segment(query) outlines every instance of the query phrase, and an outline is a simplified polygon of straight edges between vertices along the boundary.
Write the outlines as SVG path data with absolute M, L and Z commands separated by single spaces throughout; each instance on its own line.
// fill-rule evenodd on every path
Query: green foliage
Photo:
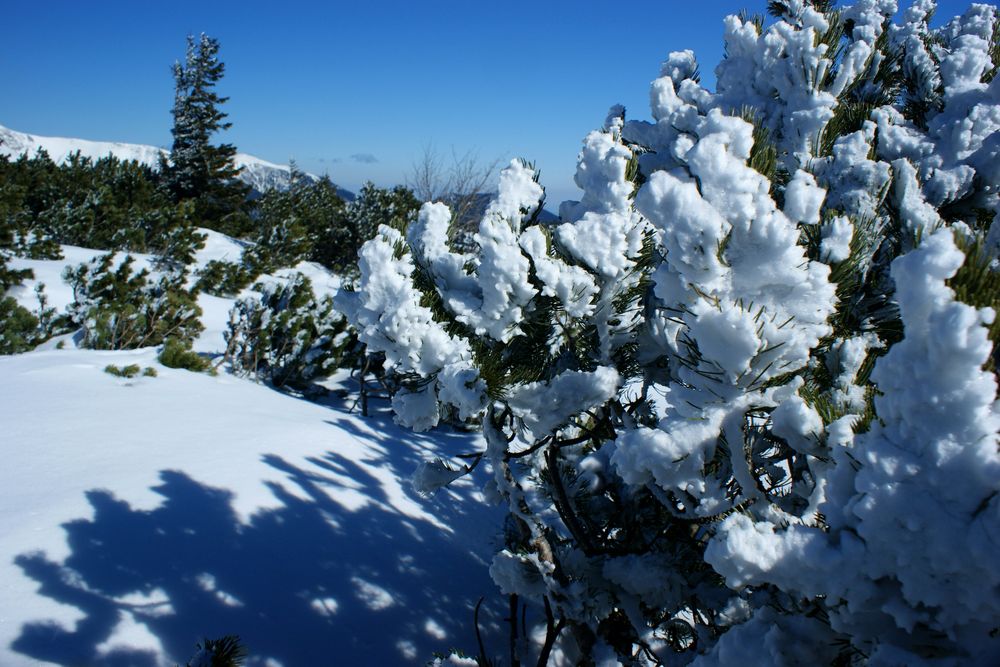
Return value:
M 153 170 L 134 161 L 123 161 L 111 155 L 95 161 L 72 153 L 63 165 L 55 165 L 43 150 L 33 157 L 23 156 L 12 162 L 6 158 L 0 160 L 0 246 L 6 245 L 19 255 L 42 259 L 60 258 L 59 243 L 108 250 L 125 250 L 154 253 L 174 266 L 189 263 L 205 238 L 195 231 L 193 205 L 175 205 L 157 186 L 158 176 Z
M 421 204 L 409 189 L 400 186 L 390 189 L 378 188 L 369 182 L 364 185 L 354 201 L 348 207 L 347 216 L 349 220 L 350 233 L 347 248 L 343 251 L 352 264 L 356 264 L 357 251 L 366 240 L 372 239 L 380 225 L 386 225 L 404 233 L 409 224 L 416 216 Z
M 956 274 L 946 283 L 954 290 L 957 299 L 976 308 L 990 307 L 997 315 L 988 329 L 988 336 L 993 345 L 993 352 L 985 367 L 996 373 L 1000 367 L 1000 269 L 987 251 L 984 237 L 981 233 L 970 238 L 956 232 L 955 236 L 956 244 L 966 255 L 965 261 Z
M 989 53 L 992 66 L 985 71 L 982 78 L 983 83 L 991 83 L 1000 69 L 1000 20 L 994 23 L 990 39 Z
M 7 262 L 7 258 L 0 249 L 0 294 L 6 292 L 9 288 L 20 284 L 25 279 L 33 277 L 33 273 L 30 269 L 20 270 L 15 270 L 8 267 Z
M 330 297 L 315 298 L 310 280 L 299 273 L 284 283 L 258 283 L 253 289 L 259 294 L 238 300 L 231 311 L 229 328 L 226 333 L 227 357 L 236 373 L 253 376 L 276 387 L 307 389 L 312 380 L 324 376 L 340 365 L 354 345 L 353 337 L 343 316 L 335 311 Z
M 129 379 L 133 378 L 139 375 L 141 368 L 138 364 L 133 364 L 123 367 L 119 367 L 114 364 L 109 364 L 104 368 L 104 372 L 112 375 L 118 377 Z M 155 370 L 148 366 L 144 375 L 149 376 L 148 371 L 152 371 L 152 376 L 155 376 Z
M 185 274 L 163 275 L 155 280 L 146 268 L 137 273 L 132 270 L 134 259 L 129 255 L 116 264 L 114 254 L 107 254 L 87 263 L 66 270 L 63 277 L 73 288 L 74 302 L 71 306 L 72 321 L 83 329 L 82 346 L 94 349 L 131 349 L 159 344 L 169 337 L 189 342 L 204 329 L 198 318 L 202 312 L 196 301 L 196 292 L 184 288 Z
M 196 645 L 197 650 L 195 654 L 188 662 L 186 667 L 239 667 L 244 664 L 247 656 L 247 651 L 239 637 L 235 635 L 227 635 L 217 639 L 206 639 Z
M 336 187 L 327 177 L 314 182 L 293 166 L 290 187 L 285 191 L 272 190 L 257 202 L 255 244 L 245 252 L 241 270 L 227 268 L 228 273 L 220 277 L 231 286 L 240 285 L 240 280 L 246 279 L 248 284 L 253 277 L 285 267 L 292 267 L 302 261 L 313 261 L 346 276 L 357 272 L 357 254 L 362 244 L 373 237 L 379 225 L 384 224 L 404 231 L 421 205 L 407 188 L 382 189 L 367 182 L 353 202 L 345 204 L 338 194 Z
M 356 261 L 350 249 L 354 244 L 351 238 L 344 202 L 337 193 L 337 188 L 327 177 L 315 181 L 299 170 L 293 163 L 291 167 L 290 184 L 288 190 L 270 190 L 257 201 L 255 246 L 248 251 L 246 263 L 255 265 L 261 274 L 283 267 L 289 267 L 305 260 L 315 261 L 336 270 Z
M 47 238 L 37 227 L 38 213 L 51 207 L 51 203 L 60 197 L 56 179 L 59 175 L 55 166 L 44 151 L 39 150 L 35 159 L 24 155 L 12 162 L 7 156 L 0 156 L 0 248 L 19 255 L 39 259 L 56 259 L 62 257 L 57 241 Z
M 818 153 L 821 157 L 830 155 L 836 139 L 861 129 L 863 123 L 870 118 L 872 112 L 880 107 L 893 104 L 899 96 L 905 82 L 902 65 L 904 54 L 901 50 L 890 48 L 889 32 L 885 31 L 876 39 L 875 46 L 865 65 L 864 73 L 853 81 L 838 97 L 838 103 L 834 109 L 834 114 L 823 130 Z M 831 31 L 836 26 L 841 35 L 845 32 L 839 12 L 833 12 L 827 15 L 831 22 Z M 833 83 L 837 69 L 832 67 L 827 74 L 827 86 Z M 842 37 L 836 36 L 838 44 Z
M 37 342 L 36 338 L 39 326 L 39 320 L 30 311 L 19 305 L 13 297 L 0 297 L 0 354 L 5 355 L 18 353 L 30 350 Z
M 49 306 L 44 283 L 36 283 L 35 292 L 38 303 L 38 307 L 34 314 L 38 319 L 38 333 L 36 342 L 40 342 L 58 334 L 69 332 L 72 328 L 66 316 L 57 314 L 56 309 Z
M 919 28 L 921 40 L 905 44 L 903 48 L 904 61 L 901 72 L 903 84 L 903 115 L 920 128 L 926 130 L 929 118 L 941 110 L 944 103 L 944 90 L 943 83 L 939 76 L 934 76 L 940 64 L 939 56 L 930 32 L 929 24 L 934 13 L 933 7 L 921 19 Z M 926 58 L 933 64 L 933 69 L 921 66 L 921 60 Z
M 769 130 L 762 124 L 757 110 L 748 107 L 740 110 L 740 116 L 753 126 L 753 144 L 751 148 L 750 157 L 747 164 L 773 183 L 779 180 L 787 180 L 787 174 L 782 175 L 782 179 L 778 179 L 778 150 L 771 138 Z
M 208 370 L 211 366 L 210 361 L 192 350 L 190 343 L 174 338 L 168 338 L 165 342 L 161 351 L 158 356 L 158 361 L 166 367 L 183 369 L 195 372 L 202 372 Z
M 201 269 L 197 272 L 198 278 L 196 289 L 211 295 L 221 297 L 232 297 L 251 284 L 258 274 L 255 268 L 251 268 L 246 262 L 237 263 L 218 260 L 211 260 Z
M 258 235 L 254 238 L 255 244 L 244 253 L 244 265 L 252 268 L 256 274 L 269 273 L 284 267 L 293 267 L 300 262 L 308 259 L 312 252 L 313 244 L 304 221 L 294 216 L 269 221 L 267 226 L 260 229 Z
M 10 288 L 21 284 L 24 279 L 29 279 L 33 277 L 33 273 L 30 269 L 18 270 L 12 269 L 7 265 L 8 257 L 4 251 L 3 240 L 0 238 L 0 294 L 4 293 Z
M 229 98 L 220 96 L 213 90 L 224 74 L 225 65 L 218 59 L 219 41 L 203 34 L 197 40 L 189 34 L 185 63 L 176 62 L 173 69 L 175 81 L 175 99 L 173 109 L 173 142 L 169 160 L 162 160 L 161 167 L 165 187 L 175 202 L 190 200 L 194 202 L 194 215 L 199 225 L 241 237 L 250 228 L 250 219 L 245 210 L 245 204 L 250 188 L 237 179 L 239 172 L 234 163 L 236 148 L 230 144 L 213 145 L 209 142 L 215 133 L 229 128 L 232 124 L 224 121 L 227 116 L 219 107 Z
M 356 265 L 357 251 L 364 239 L 359 237 L 344 202 L 337 193 L 337 187 L 327 178 L 316 180 L 299 171 L 293 163 L 289 189 L 268 191 L 256 201 L 253 218 L 255 230 L 251 236 L 252 244 L 244 253 L 240 263 L 212 260 L 199 273 L 199 288 L 217 296 L 233 296 L 250 284 L 259 275 L 294 266 L 303 261 L 314 261 L 336 271 L 351 273 Z

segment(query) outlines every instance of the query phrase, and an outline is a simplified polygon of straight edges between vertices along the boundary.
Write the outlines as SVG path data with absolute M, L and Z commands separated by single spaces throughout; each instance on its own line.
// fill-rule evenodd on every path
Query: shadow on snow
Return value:
M 163 470 L 155 490 L 164 500 L 153 510 L 137 510 L 105 489 L 86 492 L 95 516 L 64 523 L 70 554 L 61 564 L 40 553 L 21 554 L 15 560 L 27 576 L 38 582 L 40 594 L 78 609 L 84 616 L 70 629 L 55 621 L 27 622 L 10 648 L 31 658 L 68 665 L 151 667 L 162 663 L 164 656 L 147 649 L 122 647 L 112 638 L 119 623 L 130 618 L 160 640 L 166 658 L 184 665 L 199 638 L 238 633 L 251 651 L 250 665 L 268 665 L 424 664 L 435 652 L 458 646 L 473 654 L 476 650 L 471 611 L 480 595 L 497 603 L 486 607 L 481 622 L 489 647 L 500 637 L 499 597 L 487 573 L 488 544 L 468 545 L 462 528 L 491 519 L 487 534 L 500 525 L 498 512 L 472 512 L 471 484 L 434 499 L 414 499 L 429 515 L 444 516 L 455 532 L 395 510 L 383 484 L 365 467 L 332 451 L 298 466 L 275 454 L 264 457 L 265 463 L 284 474 L 288 483 L 267 483 L 279 506 L 258 511 L 245 523 L 234 513 L 231 491 L 202 485 L 183 471 Z M 370 421 L 392 458 L 375 463 L 406 476 L 431 443 L 379 420 Z M 331 498 L 330 492 L 347 486 L 366 503 L 352 512 Z M 331 423 L 371 442 L 373 436 L 348 419 Z

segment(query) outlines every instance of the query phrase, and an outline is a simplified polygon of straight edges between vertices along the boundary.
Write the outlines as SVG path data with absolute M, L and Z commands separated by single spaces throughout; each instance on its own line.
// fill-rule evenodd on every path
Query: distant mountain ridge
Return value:
M 72 138 L 38 136 L 24 133 L 0 126 L 0 154 L 15 158 L 26 153 L 32 157 L 39 148 L 46 151 L 51 159 L 58 164 L 64 162 L 72 153 L 79 152 L 82 157 L 97 159 L 111 155 L 126 161 L 134 160 L 154 168 L 158 167 L 160 156 L 170 153 L 165 149 L 148 145 L 119 142 L 106 142 Z M 275 164 L 245 153 L 236 153 L 235 165 L 242 168 L 240 179 L 251 186 L 258 194 L 274 189 L 287 189 L 290 182 L 290 167 L 283 165 Z M 354 194 L 338 187 L 338 194 L 347 201 L 354 200 Z M 306 174 L 310 178 L 318 180 L 317 176 Z

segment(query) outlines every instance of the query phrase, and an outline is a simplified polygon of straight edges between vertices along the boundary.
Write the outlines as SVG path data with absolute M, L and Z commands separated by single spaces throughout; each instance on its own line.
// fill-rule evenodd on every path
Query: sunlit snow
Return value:
M 222 372 L 216 377 L 161 366 L 153 349 L 105 352 L 77 349 L 69 335 L 27 354 L 0 357 L 0 407 L 3 507 L 0 513 L 0 666 L 59 664 L 152 666 L 184 664 L 202 639 L 237 633 L 251 650 L 250 666 L 330 664 L 331 654 L 342 664 L 424 664 L 434 653 L 455 646 L 474 647 L 473 608 L 480 596 L 499 600 L 486 568 L 501 514 L 481 501 L 481 478 L 463 478 L 435 497 L 418 496 L 408 480 L 420 461 L 481 449 L 478 436 L 442 431 L 414 435 L 380 414 L 367 419 L 349 411 L 353 398 L 330 398 L 325 405 L 306 401 Z M 61 310 L 73 298 L 59 276 L 64 266 L 90 260 L 98 251 L 66 247 L 64 260 L 44 262 L 15 259 L 16 265 L 33 268 L 37 277 L 15 296 L 32 307 L 34 283 L 45 282 L 51 305 Z M 206 330 L 195 346 L 200 352 L 219 352 L 230 300 L 201 295 Z M 198 261 L 239 254 L 239 245 L 212 233 Z M 158 376 L 120 379 L 102 371 L 107 364 L 153 366 Z M 314 266 L 301 265 L 321 291 L 334 291 L 339 283 Z M 487 607 L 480 618 L 485 632 L 498 627 L 498 616 Z

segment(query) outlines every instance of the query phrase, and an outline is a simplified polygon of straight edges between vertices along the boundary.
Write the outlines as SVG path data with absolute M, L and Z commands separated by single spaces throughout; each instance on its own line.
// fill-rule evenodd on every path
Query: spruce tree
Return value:
M 229 98 L 220 96 L 214 89 L 223 76 L 225 67 L 218 57 L 219 41 L 202 33 L 198 40 L 189 35 L 185 63 L 175 62 L 173 69 L 175 84 L 175 99 L 172 111 L 174 123 L 172 130 L 173 143 L 168 163 L 163 165 L 164 184 L 176 201 L 195 200 L 196 216 L 204 226 L 238 236 L 246 231 L 249 219 L 244 210 L 249 187 L 238 180 L 239 170 L 234 163 L 236 148 L 231 144 L 212 145 L 211 138 L 215 133 L 230 128 L 232 123 L 224 121 L 228 115 L 219 109 Z

